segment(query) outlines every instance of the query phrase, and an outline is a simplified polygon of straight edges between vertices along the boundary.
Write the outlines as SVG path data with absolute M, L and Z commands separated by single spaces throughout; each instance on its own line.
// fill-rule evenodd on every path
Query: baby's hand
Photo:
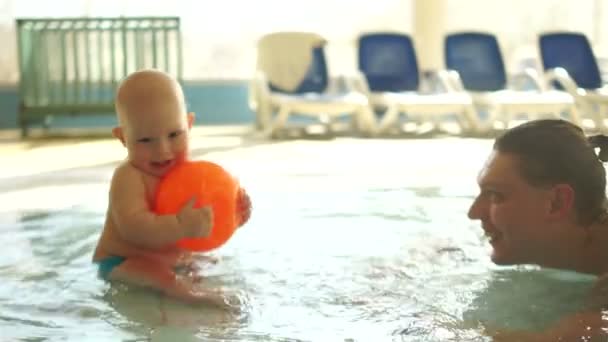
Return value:
M 240 188 L 238 193 L 237 202 L 237 218 L 238 226 L 242 226 L 249 220 L 251 213 L 252 206 L 251 201 L 249 196 L 243 188 Z
M 207 237 L 211 232 L 213 220 L 213 212 L 211 207 L 194 208 L 194 206 L 196 199 L 192 198 L 180 211 L 177 215 L 177 218 L 180 225 L 184 230 L 184 235 L 189 238 L 198 237 Z

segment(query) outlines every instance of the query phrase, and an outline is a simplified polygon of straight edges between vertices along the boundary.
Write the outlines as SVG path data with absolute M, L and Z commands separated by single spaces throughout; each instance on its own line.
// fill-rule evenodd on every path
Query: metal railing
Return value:
M 20 83 L 19 123 L 22 129 L 22 135 L 27 135 L 28 125 L 37 122 L 48 122 L 48 117 L 56 115 L 69 115 L 113 113 L 114 92 L 119 81 L 131 72 L 145 68 L 155 68 L 168 72 L 180 80 L 182 76 L 182 47 L 179 17 L 118 17 L 116 18 L 77 18 L 17 19 L 17 33 L 19 57 Z

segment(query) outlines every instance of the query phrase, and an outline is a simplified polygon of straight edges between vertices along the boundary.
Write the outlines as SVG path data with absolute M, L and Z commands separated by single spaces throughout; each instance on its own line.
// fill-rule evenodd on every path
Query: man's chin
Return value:
M 504 266 L 508 266 L 517 264 L 519 263 L 508 256 L 494 252 L 493 252 L 491 256 L 491 260 L 494 264 Z

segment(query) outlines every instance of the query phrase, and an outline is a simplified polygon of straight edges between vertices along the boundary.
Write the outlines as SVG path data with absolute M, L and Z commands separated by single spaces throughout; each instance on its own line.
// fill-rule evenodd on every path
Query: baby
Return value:
M 176 165 L 188 159 L 189 150 L 189 133 L 195 115 L 186 112 L 183 92 L 178 82 L 167 74 L 154 70 L 143 70 L 131 74 L 122 81 L 117 90 L 115 104 L 119 125 L 111 132 L 127 148 L 127 159 L 116 168 L 111 181 L 107 214 L 104 228 L 93 256 L 93 261 L 98 264 L 100 277 L 107 280 L 115 280 L 156 289 L 172 297 L 188 302 L 207 302 L 223 306 L 225 301 L 219 293 L 197 290 L 193 284 L 197 279 L 175 273 L 176 268 L 189 267 L 192 262 L 191 254 L 174 246 L 182 238 L 208 237 L 212 228 L 213 213 L 210 207 L 193 208 L 195 198 L 191 200 L 175 215 L 156 215 L 151 209 L 159 179 Z M 249 219 L 251 205 L 248 195 L 241 188 L 237 205 L 241 226 Z

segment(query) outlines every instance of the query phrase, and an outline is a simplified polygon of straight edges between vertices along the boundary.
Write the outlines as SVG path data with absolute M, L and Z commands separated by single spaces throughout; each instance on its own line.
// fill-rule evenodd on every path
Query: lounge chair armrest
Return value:
M 270 93 L 270 89 L 268 83 L 266 75 L 261 71 L 256 71 L 253 77 L 250 81 L 248 87 L 249 87 L 248 96 L 248 105 L 251 110 L 256 111 L 260 101 L 264 101 L 264 99 L 268 99 Z
M 335 94 L 344 92 L 345 86 L 345 77 L 341 75 L 337 75 L 339 76 L 334 76 L 329 78 L 327 86 L 325 92 L 331 94 Z
M 329 83 L 327 91 L 329 93 L 336 93 L 359 92 L 368 95 L 369 93 L 369 88 L 365 76 L 361 72 L 357 71 L 356 72 L 345 74 L 332 78 Z
M 349 91 L 354 91 L 359 92 L 367 96 L 369 96 L 371 93 L 367 79 L 363 73 L 359 71 L 356 71 L 345 77 L 346 85 Z
M 461 80 L 458 72 L 454 70 L 449 70 L 441 69 L 436 71 L 435 77 L 437 78 L 439 84 L 445 92 L 461 92 L 465 91 Z
M 264 129 L 268 124 L 272 109 L 270 98 L 271 91 L 269 85 L 266 75 L 261 71 L 257 71 L 249 82 L 248 101 L 249 108 L 256 113 L 256 127 Z
M 545 72 L 544 77 L 547 84 L 551 84 L 556 83 L 558 84 L 573 96 L 584 95 L 580 93 L 585 91 L 579 88 L 573 78 L 569 74 L 566 69 L 559 67 L 558 68 L 550 69 Z
M 447 69 L 443 69 L 438 71 L 438 76 L 441 83 L 445 88 L 447 92 L 462 92 L 466 91 L 463 84 L 458 71 L 454 70 Z
M 546 91 L 548 87 L 546 82 L 544 78 L 538 73 L 536 69 L 532 68 L 526 68 L 521 72 L 516 74 L 510 77 L 508 82 L 511 88 L 522 90 L 527 88 L 529 83 L 532 83 L 534 89 L 541 91 Z

